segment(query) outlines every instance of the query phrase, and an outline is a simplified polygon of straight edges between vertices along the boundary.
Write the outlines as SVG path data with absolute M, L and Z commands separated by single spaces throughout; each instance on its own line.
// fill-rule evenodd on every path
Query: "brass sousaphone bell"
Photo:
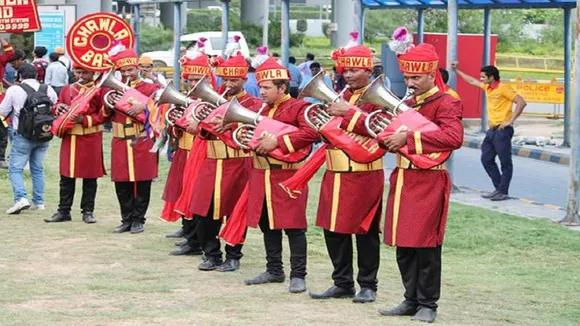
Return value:
M 173 112 L 175 110 L 181 111 L 181 112 L 195 101 L 183 94 L 174 87 L 173 81 L 169 81 L 166 86 L 163 90 L 159 98 L 158 103 L 159 105 L 164 104 L 172 104 L 175 106 L 166 111 L 166 119 L 171 126 L 174 126 L 175 122 L 181 115 L 176 116 Z
M 360 97 L 357 102 L 358 105 L 371 104 L 384 108 L 383 110 L 378 110 L 368 115 L 365 120 L 365 126 L 370 135 L 374 138 L 376 138 L 378 134 L 385 130 L 390 123 L 391 123 L 390 116 L 394 116 L 411 109 L 411 108 L 404 103 L 405 100 L 414 95 L 414 90 L 410 89 L 404 98 L 400 99 L 384 86 L 384 75 L 380 75 L 370 84 Z
M 233 141 L 242 149 L 249 149 L 248 144 L 254 135 L 254 133 L 256 126 L 263 118 L 261 113 L 267 104 L 264 103 L 257 113 L 250 110 L 241 105 L 235 96 L 230 102 L 224 114 L 223 121 L 224 125 L 235 122 L 241 124 L 233 131 L 232 136 Z
M 343 89 L 340 93 L 337 93 L 327 85 L 324 78 L 325 76 L 325 71 L 321 71 L 311 79 L 304 88 L 299 95 L 299 98 L 310 97 L 323 101 L 324 103 L 335 102 L 339 101 L 342 95 L 348 88 L 348 86 Z M 333 117 L 326 111 L 327 106 L 326 104 L 314 103 L 307 107 L 304 112 L 304 117 L 308 124 L 316 130 L 318 130 Z
M 112 90 L 107 92 L 104 96 L 104 101 L 107 106 L 112 109 L 114 108 L 115 104 L 110 98 L 113 94 L 123 95 L 129 88 L 128 84 L 129 80 L 126 84 L 114 77 L 115 71 L 111 70 L 104 74 L 101 78 L 101 80 L 97 86 L 97 88 L 105 87 L 106 88 L 111 88 Z
M 192 96 L 196 98 L 201 99 L 203 102 L 198 103 L 192 110 L 192 116 L 195 121 L 199 123 L 203 120 L 214 110 L 219 106 L 227 102 L 224 96 L 229 89 L 226 88 L 224 92 L 220 94 L 214 90 L 212 86 L 208 80 L 206 76 L 203 76 L 189 92 L 186 96 Z

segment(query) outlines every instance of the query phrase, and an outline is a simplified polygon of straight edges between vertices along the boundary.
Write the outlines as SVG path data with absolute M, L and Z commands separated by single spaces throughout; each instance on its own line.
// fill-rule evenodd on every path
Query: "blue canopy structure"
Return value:
M 561 8 L 576 8 L 576 0 L 457 0 L 458 9 L 538 9 Z M 362 0 L 362 5 L 367 9 L 446 9 L 448 5 L 448 0 Z

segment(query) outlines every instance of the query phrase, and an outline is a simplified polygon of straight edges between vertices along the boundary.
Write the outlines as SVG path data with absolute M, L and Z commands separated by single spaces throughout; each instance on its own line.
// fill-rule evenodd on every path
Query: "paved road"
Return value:
M 510 188 L 510 196 L 527 199 L 545 204 L 550 204 L 565 207 L 567 202 L 567 192 L 569 180 L 569 170 L 568 166 L 532 159 L 522 157 L 514 156 L 514 174 Z M 454 168 L 453 175 L 455 185 L 486 191 L 492 190 L 491 182 L 480 162 L 480 150 L 464 147 L 454 153 Z M 387 166 L 392 167 L 395 163 L 394 155 L 387 155 Z

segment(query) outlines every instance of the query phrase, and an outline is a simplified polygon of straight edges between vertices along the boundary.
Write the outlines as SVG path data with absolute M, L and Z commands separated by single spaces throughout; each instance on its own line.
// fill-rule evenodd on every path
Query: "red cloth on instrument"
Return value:
M 249 195 L 249 187 L 247 182 L 236 204 L 230 217 L 225 219 L 224 225 L 219 234 L 219 237 L 223 239 L 228 245 L 233 246 L 244 243 L 245 239 L 245 235 L 247 227 L 246 223 L 247 223 L 246 215 Z
M 196 137 L 190 151 L 190 154 L 186 163 L 185 170 L 183 174 L 184 179 L 188 182 L 184 182 L 181 194 L 175 205 L 175 211 L 187 218 L 193 217 L 189 214 L 188 214 L 190 202 L 202 164 L 207 156 L 207 140 L 203 139 L 200 137 Z
M 320 147 L 296 173 L 290 178 L 279 184 L 288 194 L 291 198 L 295 199 L 302 194 L 302 189 L 307 186 L 308 183 L 326 161 L 326 155 L 325 151 L 329 144 L 325 144 Z

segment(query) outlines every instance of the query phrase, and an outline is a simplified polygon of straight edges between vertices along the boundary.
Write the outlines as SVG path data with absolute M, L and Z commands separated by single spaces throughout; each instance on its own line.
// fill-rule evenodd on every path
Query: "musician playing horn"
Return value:
M 121 211 L 121 224 L 114 229 L 113 233 L 121 233 L 125 232 L 140 233 L 144 231 L 145 215 L 149 205 L 152 180 L 156 178 L 158 173 L 158 155 L 150 151 L 154 144 L 153 140 L 145 134 L 144 125 L 132 118 L 144 112 L 146 108 L 146 103 L 134 103 L 125 114 L 112 110 L 106 106 L 103 114 L 111 119 L 113 127 L 113 136 L 111 150 L 111 174 L 112 180 L 115 184 L 115 188 Z M 128 83 L 128 86 L 149 97 L 159 89 L 159 85 L 145 82 L 139 78 L 138 57 L 134 49 L 127 49 L 120 43 L 114 47 L 109 54 L 109 58 L 114 65 L 115 69 L 121 73 L 123 83 Z M 119 100 L 120 96 L 115 96 L 114 102 Z
M 380 256 L 379 224 L 382 211 L 383 184 L 384 180 L 382 157 L 369 163 L 359 163 L 350 159 L 345 152 L 330 145 L 326 150 L 326 172 L 322 180 L 317 219 L 317 225 L 323 228 L 327 247 L 334 269 L 332 275 L 335 284 L 322 293 L 311 293 L 310 296 L 315 299 L 354 297 L 353 302 L 358 303 L 372 302 L 376 299 L 377 283 Z M 336 50 L 333 54 L 336 64 L 337 71 L 343 75 L 349 88 L 338 103 L 329 103 L 329 113 L 336 116 L 345 116 L 340 128 L 352 134 L 354 125 L 351 121 L 355 121 L 364 112 L 373 112 L 382 108 L 367 103 L 349 112 L 346 108 L 357 102 L 358 98 L 370 83 L 373 66 L 371 50 L 365 46 L 351 44 L 345 48 Z M 358 257 L 358 272 L 357 281 L 362 289 L 355 295 L 352 261 L 353 257 L 352 235 L 355 234 Z
M 220 241 L 218 235 L 224 218 L 230 216 L 247 183 L 251 162 L 251 154 L 238 148 L 232 148 L 214 134 L 204 129 L 199 130 L 200 136 L 207 138 L 207 156 L 203 162 L 197 180 L 189 209 L 198 221 L 197 234 L 202 244 L 202 248 L 206 258 L 199 266 L 199 270 L 206 271 L 216 270 L 222 272 L 230 272 L 239 269 L 243 243 L 232 246 L 225 244 L 225 261 L 223 261 Z M 244 85 L 247 79 L 248 64 L 240 52 L 235 52 L 225 61 L 221 60 L 214 63 L 216 65 L 215 74 L 222 79 L 222 86 L 219 92 L 229 101 L 235 96 L 242 106 L 257 112 L 263 102 L 244 91 Z M 211 122 L 215 123 L 214 132 L 220 133 L 224 137 L 223 131 L 230 130 L 229 126 L 223 126 L 219 115 Z
M 60 170 L 60 196 L 57 212 L 51 217 L 44 220 L 49 223 L 71 221 L 71 212 L 75 191 L 76 178 L 83 179 L 81 204 L 82 220 L 88 224 L 97 222 L 93 215 L 97 188 L 97 179 L 106 174 L 103 161 L 102 134 L 104 118 L 100 111 L 103 104 L 102 97 L 97 96 L 92 98 L 88 111 L 82 115 L 72 115 L 69 119 L 73 120 L 75 124 L 73 129 L 62 137 L 59 162 Z M 73 69 L 78 81 L 73 84 L 65 85 L 59 94 L 58 101 L 54 108 L 54 114 L 58 116 L 67 112 L 74 98 L 85 93 L 90 88 L 94 86 L 94 72 L 81 67 L 75 63 Z
M 403 302 L 393 308 L 378 310 L 381 314 L 391 316 L 410 315 L 414 321 L 433 322 L 436 317 L 437 302 L 440 296 L 441 274 L 441 253 L 447 216 L 451 185 L 450 177 L 443 164 L 427 169 L 420 169 L 397 153 L 397 168 L 391 173 L 386 218 L 384 240 L 387 245 L 396 247 L 397 261 L 405 290 Z M 444 92 L 444 85 L 438 68 L 439 57 L 433 45 L 423 43 L 415 47 L 397 47 L 391 43 L 392 47 L 397 49 L 399 65 L 408 88 L 414 91 L 415 97 L 407 101 L 408 105 L 439 126 L 441 130 L 424 132 L 402 130 L 390 136 L 384 141 L 384 145 L 393 152 L 406 145 L 410 154 L 430 154 L 434 155 L 458 149 L 462 146 L 463 138 L 462 114 L 463 106 L 461 101 Z M 404 37 L 396 32 L 394 36 L 395 42 Z M 411 38 L 407 35 L 406 39 L 410 42 Z
M 302 163 L 290 163 L 274 159 L 267 154 L 275 149 L 280 149 L 284 154 L 293 153 L 320 139 L 315 130 L 309 126 L 304 117 L 304 111 L 309 103 L 292 98 L 289 94 L 289 71 L 276 62 L 275 58 L 270 57 L 255 70 L 262 98 L 267 105 L 260 114 L 299 128 L 296 132 L 278 137 L 272 134 L 258 135 L 261 139 L 254 158 L 249 181 L 249 198 L 247 212 L 247 225 L 254 227 L 258 225 L 263 233 L 267 263 L 265 272 L 251 279 L 244 281 L 247 285 L 284 282 L 285 276 L 282 260 L 282 230 L 284 230 L 289 239 L 291 269 L 289 291 L 293 293 L 305 292 L 306 288 L 305 278 L 306 274 L 307 251 L 306 230 L 307 226 L 306 211 L 308 192 L 306 188 L 296 200 L 289 200 L 286 192 L 278 184 L 292 176 Z

